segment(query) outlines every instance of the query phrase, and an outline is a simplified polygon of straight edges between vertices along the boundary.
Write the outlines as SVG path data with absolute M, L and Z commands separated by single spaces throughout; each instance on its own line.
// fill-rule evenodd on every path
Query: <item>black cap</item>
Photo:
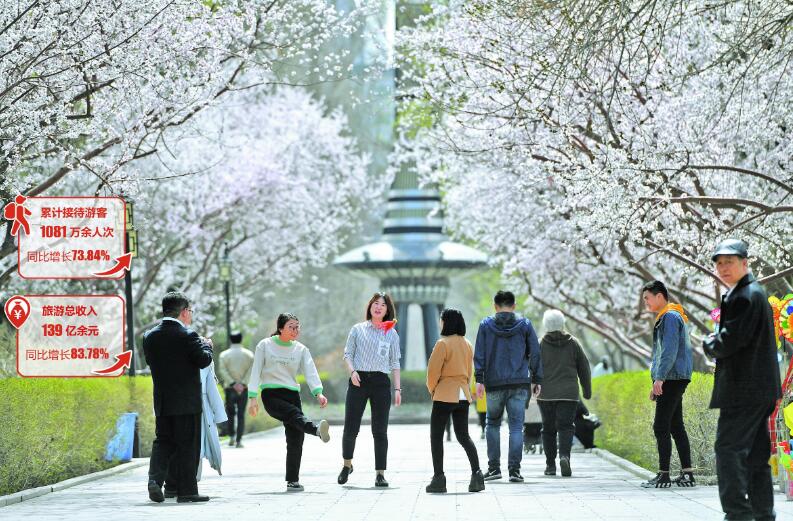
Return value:
M 712 260 L 715 262 L 718 256 L 723 255 L 734 255 L 743 258 L 748 258 L 747 244 L 744 241 L 736 239 L 726 239 L 719 244 L 712 256 Z

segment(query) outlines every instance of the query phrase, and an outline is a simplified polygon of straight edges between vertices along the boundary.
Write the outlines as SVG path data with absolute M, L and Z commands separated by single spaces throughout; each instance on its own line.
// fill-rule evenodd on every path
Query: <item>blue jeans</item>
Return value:
M 500 469 L 500 427 L 505 408 L 508 416 L 509 436 L 508 470 L 519 470 L 522 458 L 523 426 L 526 407 L 530 398 L 528 387 L 487 390 L 486 397 L 487 406 L 486 433 L 488 460 L 488 469 Z

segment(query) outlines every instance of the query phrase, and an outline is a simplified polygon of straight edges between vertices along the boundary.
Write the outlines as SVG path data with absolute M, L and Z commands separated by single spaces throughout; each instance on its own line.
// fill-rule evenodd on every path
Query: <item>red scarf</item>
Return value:
M 390 329 L 394 328 L 397 322 L 396 318 L 395 320 L 388 321 L 384 321 L 378 324 L 373 323 L 374 326 L 378 328 L 387 333 Z

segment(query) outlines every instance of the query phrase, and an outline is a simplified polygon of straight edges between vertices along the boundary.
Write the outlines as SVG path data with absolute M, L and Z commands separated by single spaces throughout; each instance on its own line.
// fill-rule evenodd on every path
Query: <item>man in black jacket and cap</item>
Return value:
M 155 432 L 150 461 L 148 489 L 150 500 L 157 502 L 165 501 L 162 487 L 168 473 L 169 464 L 176 467 L 171 469 L 171 474 L 175 479 L 177 502 L 193 502 L 208 501 L 209 497 L 198 494 L 196 474 L 200 458 L 202 394 L 200 370 L 212 363 L 213 353 L 211 342 L 187 327 L 192 324 L 192 309 L 186 296 L 178 292 L 169 292 L 163 297 L 162 304 L 163 318 L 160 324 L 145 333 L 143 339 L 144 354 L 152 374 L 155 418 Z
M 727 520 L 774 520 L 772 472 L 768 463 L 770 455 L 770 437 L 768 427 L 768 419 L 781 395 L 780 377 L 777 362 L 773 313 L 764 290 L 748 270 L 747 247 L 743 240 L 729 239 L 720 243 L 712 256 L 718 276 L 730 289 L 722 298 L 720 322 L 717 331 L 703 340 L 703 350 L 716 360 L 714 385 L 710 407 L 720 409 L 715 448 L 720 500 Z

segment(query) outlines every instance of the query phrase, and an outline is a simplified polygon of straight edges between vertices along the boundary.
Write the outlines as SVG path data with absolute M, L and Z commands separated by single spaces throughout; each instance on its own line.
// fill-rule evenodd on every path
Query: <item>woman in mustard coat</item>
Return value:
M 473 348 L 465 338 L 465 323 L 461 311 L 454 309 L 445 309 L 441 315 L 441 337 L 437 342 L 428 362 L 427 377 L 427 386 L 433 401 L 430 435 L 434 473 L 431 483 L 425 489 L 430 493 L 446 493 L 446 481 L 443 469 L 443 434 L 448 420 L 451 415 L 457 441 L 464 447 L 470 463 L 472 474 L 468 491 L 473 492 L 484 490 L 484 478 L 479 465 L 477 450 L 468 432 L 468 416 L 470 403 L 472 399 L 469 383 L 473 374 Z

